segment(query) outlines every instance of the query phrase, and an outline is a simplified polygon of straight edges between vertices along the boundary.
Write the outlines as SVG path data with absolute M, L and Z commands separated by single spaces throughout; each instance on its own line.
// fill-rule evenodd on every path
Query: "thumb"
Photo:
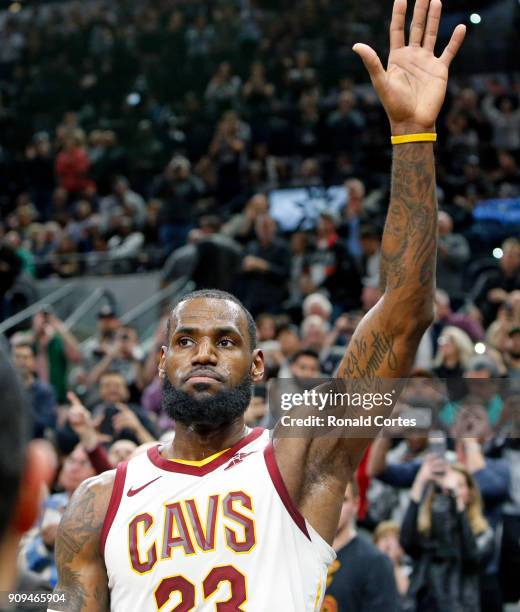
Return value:
M 382 82 L 386 73 L 376 52 L 368 45 L 361 43 L 356 43 L 353 47 L 353 51 L 360 56 L 365 66 L 376 89 Z
M 67 398 L 72 405 L 73 406 L 78 406 L 83 407 L 82 403 L 75 393 L 71 391 L 70 390 L 67 394 Z

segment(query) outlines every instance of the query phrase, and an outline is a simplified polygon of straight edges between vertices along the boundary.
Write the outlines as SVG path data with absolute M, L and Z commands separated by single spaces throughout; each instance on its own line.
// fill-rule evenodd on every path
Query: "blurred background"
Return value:
M 161 388 L 155 369 L 171 301 L 194 288 L 214 287 L 234 292 L 253 313 L 268 364 L 265 383 L 257 387 L 247 417 L 250 424 L 270 425 L 265 388 L 270 379 L 331 376 L 359 320 L 379 300 L 380 243 L 389 198 L 391 149 L 386 119 L 352 44 L 366 41 L 386 58 L 391 2 L 320 0 L 221 0 L 130 0 L 59 2 L 1 0 L 0 5 L 0 340 L 11 353 L 32 401 L 35 438 L 42 438 L 56 466 L 56 480 L 41 518 L 19 553 L 22 566 L 52 586 L 56 579 L 53 552 L 56 521 L 80 480 L 127 457 L 136 445 L 174 435 L 174 425 L 161 408 Z M 347 592 L 329 592 L 325 610 L 356 600 L 355 589 L 373 592 L 374 599 L 359 599 L 358 609 L 497 610 L 520 599 L 520 463 L 517 439 L 511 434 L 520 392 L 520 4 L 519 0 L 446 1 L 437 49 L 442 49 L 457 22 L 468 24 L 468 37 L 452 68 L 447 98 L 437 126 L 437 185 L 439 208 L 436 320 L 423 339 L 416 358 L 414 376 L 443 382 L 440 424 L 448 438 L 450 490 L 469 489 L 463 505 L 471 519 L 469 532 L 453 522 L 452 535 L 435 531 L 438 508 L 433 492 L 422 515 L 419 508 L 432 473 L 425 457 L 431 449 L 427 430 L 416 439 L 378 440 L 364 459 L 357 489 L 346 497 L 344 536 L 356 520 L 376 544 L 361 557 L 382 563 L 380 576 L 362 571 Z M 419 384 L 403 406 L 430 407 L 433 401 Z M 489 381 L 483 396 L 468 391 L 467 378 Z M 66 391 L 75 390 L 84 406 L 71 411 Z M 457 575 L 464 587 L 445 586 L 448 575 Z M 477 551 L 470 559 L 460 557 L 466 545 Z M 442 562 L 432 564 L 432 546 Z M 377 590 L 386 597 L 378 609 Z

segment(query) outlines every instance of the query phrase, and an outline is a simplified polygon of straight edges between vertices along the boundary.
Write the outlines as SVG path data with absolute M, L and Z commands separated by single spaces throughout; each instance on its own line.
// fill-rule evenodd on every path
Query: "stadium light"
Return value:
M 128 95 L 126 100 L 128 105 L 131 106 L 138 106 L 141 101 L 141 96 L 139 93 L 133 92 Z
M 480 342 L 479 342 L 475 344 L 475 352 L 480 355 L 484 354 L 486 351 L 486 347 L 484 343 Z
M 503 257 L 503 253 L 502 249 L 497 247 L 498 248 L 493 249 L 493 257 L 497 259 L 501 259 Z
M 9 10 L 10 12 L 15 14 L 19 12 L 22 8 L 22 4 L 21 6 L 20 2 L 14 2 L 9 6 Z
M 477 13 L 473 13 L 470 15 L 470 19 L 471 23 L 476 24 L 480 24 L 482 20 L 480 15 Z

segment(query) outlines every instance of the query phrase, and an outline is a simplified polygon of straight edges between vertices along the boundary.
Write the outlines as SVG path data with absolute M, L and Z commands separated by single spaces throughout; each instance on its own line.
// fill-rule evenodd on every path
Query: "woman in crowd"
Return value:
M 463 466 L 447 464 L 445 460 L 431 454 L 424 461 L 411 490 L 411 500 L 401 528 L 400 542 L 404 550 L 413 560 L 414 565 L 408 593 L 407 609 L 428 612 L 454 611 L 459 612 L 480 612 L 479 573 L 493 553 L 493 533 L 483 515 L 479 490 L 470 474 Z

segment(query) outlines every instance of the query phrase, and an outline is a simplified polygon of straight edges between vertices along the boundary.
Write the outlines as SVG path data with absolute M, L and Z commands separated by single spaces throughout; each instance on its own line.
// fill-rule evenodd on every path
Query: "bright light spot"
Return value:
M 501 259 L 503 257 L 503 253 L 502 249 L 498 247 L 493 250 L 493 257 L 497 259 Z
M 9 11 L 12 13 L 17 13 L 22 9 L 22 5 L 18 2 L 13 2 L 9 7 Z
M 486 351 L 486 347 L 484 343 L 480 342 L 479 342 L 475 344 L 475 352 L 480 355 L 484 354 Z
M 137 106 L 141 101 L 141 97 L 139 93 L 132 93 L 127 96 L 127 104 L 130 106 Z
M 470 19 L 471 23 L 476 24 L 482 23 L 481 22 L 482 20 L 480 15 L 478 13 L 474 13 L 470 15 Z

